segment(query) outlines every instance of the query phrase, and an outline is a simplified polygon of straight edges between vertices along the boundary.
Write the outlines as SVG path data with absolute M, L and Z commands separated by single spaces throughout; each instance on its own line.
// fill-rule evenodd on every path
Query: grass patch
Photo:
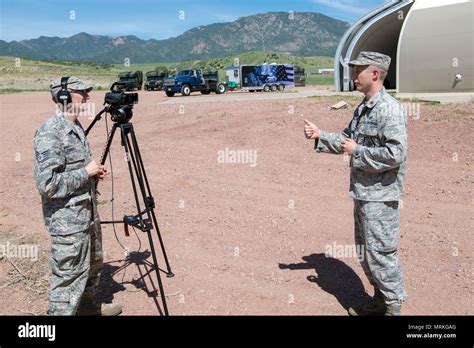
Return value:
M 335 81 L 333 75 L 307 75 L 306 80 L 306 84 L 313 85 L 334 85 Z
M 22 89 L 10 88 L 6 88 L 4 89 L 0 89 L 0 94 L 9 94 L 27 92 L 40 92 L 49 91 L 49 89 Z
M 119 72 L 112 65 L 104 64 L 99 64 L 83 62 L 58 61 L 40 60 L 36 60 L 25 58 L 19 58 L 2 56 L 0 59 L 0 77 L 7 76 L 35 78 L 35 77 L 56 76 L 63 74 L 63 73 L 76 76 L 112 76 L 117 74 Z

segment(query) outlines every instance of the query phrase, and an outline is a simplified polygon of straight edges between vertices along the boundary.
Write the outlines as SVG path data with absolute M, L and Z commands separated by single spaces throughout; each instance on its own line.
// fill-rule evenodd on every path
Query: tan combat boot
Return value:
M 77 315 L 82 316 L 119 316 L 122 312 L 122 305 L 115 303 L 102 303 L 99 310 L 98 306 L 88 305 L 81 306 L 77 311 Z
M 120 304 L 116 303 L 104 303 L 102 304 L 101 305 L 101 316 L 117 316 L 121 314 L 122 312 L 122 307 Z

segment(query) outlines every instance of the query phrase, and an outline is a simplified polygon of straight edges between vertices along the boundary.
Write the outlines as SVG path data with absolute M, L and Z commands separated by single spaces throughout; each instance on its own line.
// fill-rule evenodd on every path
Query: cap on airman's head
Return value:
M 377 52 L 363 51 L 356 57 L 356 59 L 349 62 L 349 66 L 360 65 L 371 65 L 379 68 L 387 72 L 388 72 L 391 60 L 392 59 L 388 56 Z
M 73 91 L 85 91 L 89 92 L 93 89 L 93 85 L 86 84 L 77 77 L 73 76 L 72 76 L 68 78 L 66 85 L 68 90 Z M 50 87 L 50 91 L 54 101 L 55 100 L 56 100 L 57 93 L 61 90 L 61 81 L 61 77 L 51 82 Z

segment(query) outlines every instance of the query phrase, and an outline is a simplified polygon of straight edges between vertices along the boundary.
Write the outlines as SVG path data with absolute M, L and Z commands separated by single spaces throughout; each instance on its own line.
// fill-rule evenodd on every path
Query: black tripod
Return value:
M 127 120 L 124 122 L 114 122 L 113 127 L 109 133 L 105 149 L 102 155 L 101 164 L 104 165 L 116 130 L 119 129 L 121 136 L 121 144 L 124 148 L 125 154 L 127 160 L 129 172 L 134 194 L 137 211 L 137 215 L 124 215 L 123 220 L 113 221 L 101 221 L 102 224 L 124 223 L 125 235 L 129 237 L 128 225 L 135 227 L 140 230 L 147 233 L 155 270 L 163 305 L 165 315 L 168 315 L 166 300 L 153 241 L 151 230 L 155 229 L 158 237 L 166 265 L 167 269 L 167 277 L 173 277 L 174 275 L 170 267 L 154 210 L 155 206 L 154 198 L 152 197 L 149 184 L 132 123 Z M 86 136 L 97 121 L 101 119 L 102 114 L 110 110 L 106 107 L 95 116 L 95 118 L 85 132 Z M 142 211 L 139 196 L 137 189 L 137 184 L 144 207 Z

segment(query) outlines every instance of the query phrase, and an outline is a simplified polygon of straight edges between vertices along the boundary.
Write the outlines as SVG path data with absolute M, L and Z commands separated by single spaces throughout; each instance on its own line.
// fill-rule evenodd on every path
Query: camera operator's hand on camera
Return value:
M 101 180 L 108 174 L 107 169 L 102 165 L 97 163 L 96 161 L 92 160 L 85 168 L 87 172 L 89 175 L 89 177 L 96 176 Z
M 320 131 L 318 127 L 314 124 L 305 119 L 304 122 L 305 123 L 304 128 L 304 132 L 307 139 L 318 139 L 320 135 Z

